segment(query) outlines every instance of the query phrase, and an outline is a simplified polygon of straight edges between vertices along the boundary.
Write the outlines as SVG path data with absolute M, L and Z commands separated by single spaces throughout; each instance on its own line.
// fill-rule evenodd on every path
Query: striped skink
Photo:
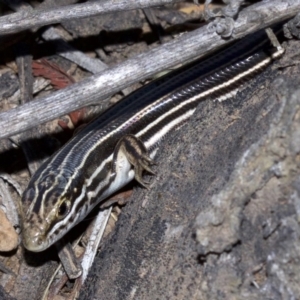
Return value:
M 207 99 L 216 100 L 222 100 L 233 96 L 240 84 L 265 68 L 273 60 L 283 54 L 283 49 L 279 47 L 273 48 L 264 30 L 236 43 L 230 47 L 217 54 L 199 62 L 195 62 L 151 83 L 123 99 L 86 126 L 56 153 L 42 165 L 32 178 L 22 198 L 23 244 L 30 251 L 42 251 L 57 241 L 79 222 L 99 203 L 135 178 L 142 186 L 148 187 L 142 176 L 143 170 L 153 175 L 152 166 L 154 157 L 159 144 L 166 134 L 186 121 L 194 112 L 199 102 Z

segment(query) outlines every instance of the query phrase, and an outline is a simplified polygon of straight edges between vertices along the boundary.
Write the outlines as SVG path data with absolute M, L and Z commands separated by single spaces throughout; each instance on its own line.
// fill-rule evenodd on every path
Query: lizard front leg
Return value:
M 113 160 L 112 173 L 117 173 L 120 166 L 120 162 L 124 159 L 124 155 L 132 167 L 133 165 L 134 173 L 134 178 L 144 187 L 148 189 L 149 187 L 149 183 L 144 181 L 142 177 L 143 170 L 151 174 L 155 175 L 151 167 L 155 163 L 150 157 L 146 148 L 142 141 L 133 135 L 126 135 L 120 139 L 116 146 L 114 151 Z

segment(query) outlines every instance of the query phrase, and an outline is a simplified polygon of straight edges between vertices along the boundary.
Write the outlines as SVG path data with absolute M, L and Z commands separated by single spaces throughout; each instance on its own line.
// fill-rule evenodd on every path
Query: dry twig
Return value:
M 184 35 L 162 46 L 139 55 L 100 73 L 99 75 L 91 77 L 63 90 L 41 98 L 7 112 L 0 113 L 0 126 L 2 130 L 0 134 L 0 138 L 6 137 L 24 131 L 37 125 L 46 122 L 84 106 L 94 104 L 133 83 L 146 78 L 162 70 L 211 52 L 217 48 L 241 37 L 260 29 L 293 16 L 300 10 L 300 0 L 296 0 L 292 2 L 285 0 L 279 0 L 270 2 L 260 2 L 244 10 L 237 19 L 235 24 L 234 35 L 231 39 L 224 40 L 214 32 L 209 32 L 207 26 Z M 38 112 L 38 117 L 34 118 L 32 116 L 34 112 Z M 249 16 L 256 16 L 250 20 Z

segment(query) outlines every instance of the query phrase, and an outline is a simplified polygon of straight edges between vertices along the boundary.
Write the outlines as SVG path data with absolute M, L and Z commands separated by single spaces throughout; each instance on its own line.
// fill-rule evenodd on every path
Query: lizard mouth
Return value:
M 44 250 L 49 247 L 48 246 L 49 244 L 46 239 L 44 234 L 42 233 L 40 228 L 39 228 L 35 226 L 33 227 L 29 227 L 25 228 L 22 235 L 23 235 L 23 244 L 26 249 L 33 252 L 39 252 Z

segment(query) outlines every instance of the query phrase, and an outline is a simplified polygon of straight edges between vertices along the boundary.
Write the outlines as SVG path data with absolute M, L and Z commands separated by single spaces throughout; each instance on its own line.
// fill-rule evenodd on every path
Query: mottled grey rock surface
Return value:
M 112 237 L 103 247 L 81 292 L 80 299 L 271 299 L 296 299 L 300 297 L 299 279 L 300 257 L 299 223 L 300 201 L 299 157 L 300 147 L 300 108 L 299 69 L 297 65 L 286 68 L 291 62 L 290 57 L 295 57 L 299 42 L 292 42 L 284 59 L 274 65 L 244 88 L 234 100 L 221 103 L 205 102 L 200 104 L 191 122 L 169 136 L 160 149 L 158 157 L 157 175 L 150 190 L 136 189 L 131 200 L 123 210 Z

